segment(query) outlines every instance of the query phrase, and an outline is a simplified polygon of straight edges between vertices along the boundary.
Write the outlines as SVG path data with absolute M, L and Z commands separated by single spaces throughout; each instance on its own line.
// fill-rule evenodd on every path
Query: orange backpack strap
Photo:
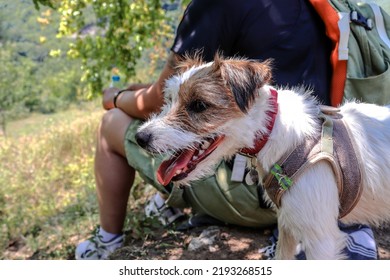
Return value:
M 312 5 L 321 18 L 325 25 L 327 37 L 331 40 L 332 44 L 331 60 L 332 74 L 330 98 L 332 106 L 337 106 L 341 104 L 343 97 L 346 77 L 347 69 L 347 60 L 339 60 L 340 31 L 338 26 L 339 18 L 338 12 L 331 5 L 328 0 L 308 0 Z

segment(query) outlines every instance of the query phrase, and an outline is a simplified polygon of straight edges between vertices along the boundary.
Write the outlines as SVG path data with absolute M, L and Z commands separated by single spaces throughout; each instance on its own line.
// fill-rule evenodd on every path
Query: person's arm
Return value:
M 136 118 L 145 119 L 152 113 L 159 112 L 164 102 L 163 91 L 165 80 L 174 74 L 178 59 L 177 55 L 171 52 L 168 57 L 167 61 L 157 81 L 150 85 L 145 87 L 140 86 L 140 88 L 136 90 L 132 87 L 127 91 L 122 92 L 116 99 L 116 107 L 120 109 L 130 116 Z M 113 108 L 113 98 L 118 89 L 104 89 L 103 107 L 108 110 Z

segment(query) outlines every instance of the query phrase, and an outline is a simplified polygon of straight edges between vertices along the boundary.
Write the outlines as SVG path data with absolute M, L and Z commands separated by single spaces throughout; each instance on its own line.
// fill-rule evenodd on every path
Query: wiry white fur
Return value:
M 280 259 L 294 258 L 296 242 L 302 242 L 306 255 L 308 259 L 338 259 L 343 257 L 340 253 L 345 246 L 346 234 L 339 230 L 337 222 L 339 213 L 338 188 L 331 167 L 325 162 L 320 162 L 300 176 L 290 191 L 286 192 L 282 199 L 282 205 L 278 212 L 278 220 L 280 236 L 276 257 Z M 360 104 L 351 102 L 341 107 L 341 113 L 351 132 L 357 151 L 357 156 L 362 164 L 363 192 L 361 199 L 353 210 L 340 221 L 345 224 L 358 223 L 376 225 L 384 221 L 390 220 L 390 108 L 369 104 Z M 279 106 L 279 113 L 268 143 L 258 155 L 258 161 L 266 171 L 286 152 L 290 150 L 312 133 L 314 128 L 318 125 L 316 117 L 318 110 L 314 103 L 306 96 L 292 91 L 280 90 L 278 102 Z
M 371 104 L 361 104 L 349 103 L 342 107 L 342 113 L 345 119 L 348 124 L 356 144 L 357 151 L 363 164 L 362 172 L 363 184 L 363 193 L 361 199 L 355 209 L 341 221 L 347 223 L 358 223 L 364 221 L 370 224 L 378 225 L 382 219 L 389 216 L 390 212 L 390 113 L 390 107 L 386 106 L 381 107 Z
M 279 238 L 276 259 L 293 259 L 297 243 L 301 242 L 308 259 L 343 259 L 341 252 L 345 245 L 346 235 L 338 228 L 339 204 L 338 189 L 332 169 L 327 162 L 319 162 L 297 178 L 292 188 L 284 194 L 278 214 Z M 356 149 L 357 156 L 362 166 L 363 189 L 362 196 L 354 209 L 340 221 L 346 224 L 356 223 L 377 225 L 384 221 L 390 220 L 390 108 L 367 104 L 350 102 L 341 107 L 341 113 L 351 133 Z M 319 123 L 317 116 L 319 109 L 311 96 L 301 88 L 293 89 L 278 89 L 278 103 L 279 109 L 272 132 L 267 143 L 257 156 L 258 162 L 266 172 L 279 160 L 282 155 L 304 141 L 318 129 Z M 225 115 L 226 121 L 218 130 L 209 133 L 221 133 L 227 135 L 220 146 L 179 184 L 185 184 L 213 173 L 215 165 L 223 159 L 231 156 L 244 147 L 252 147 L 256 131 L 266 132 L 267 116 L 266 112 L 269 108 L 269 86 L 264 86 L 259 91 L 255 103 L 243 117 L 235 119 Z M 165 121 L 165 115 L 175 108 L 177 99 L 173 98 L 160 115 L 153 118 L 140 129 L 153 131 L 155 138 L 152 144 L 155 150 L 166 151 L 172 149 L 180 149 L 202 140 L 202 136 L 184 131 L 177 127 L 171 127 Z M 178 79 L 168 82 L 168 92 L 173 96 L 177 93 L 182 80 Z
M 330 166 L 325 163 L 319 163 L 300 177 L 291 190 L 284 195 L 278 215 L 278 220 L 282 240 L 286 239 L 300 241 L 304 244 L 306 254 L 308 259 L 331 259 L 342 258 L 341 251 L 345 246 L 345 234 L 340 231 L 337 225 L 339 203 L 336 183 Z M 351 102 L 341 107 L 341 113 L 349 127 L 357 149 L 357 155 L 362 164 L 363 192 L 361 199 L 351 213 L 344 217 L 340 222 L 347 224 L 359 223 L 375 225 L 390 219 L 390 188 L 389 184 L 390 174 L 390 107 L 381 107 L 370 104 L 359 104 Z M 286 138 L 290 142 L 291 136 L 306 128 L 296 127 L 286 134 L 286 130 L 295 120 L 307 117 L 304 113 L 296 113 L 289 121 L 282 123 L 278 121 L 272 135 L 273 139 L 284 139 L 283 143 L 286 145 Z M 259 155 L 259 161 L 266 165 L 263 158 L 272 155 L 279 144 L 270 141 L 268 146 Z M 284 246 L 282 241 L 278 247 L 277 258 L 293 258 L 293 253 L 288 246 Z M 286 111 L 281 110 L 280 115 L 286 115 L 294 110 L 290 103 L 285 103 L 285 99 L 281 96 L 279 103 L 280 107 L 286 105 Z M 309 106 L 303 101 L 304 108 Z M 284 127 L 278 133 L 278 127 Z M 293 99 L 295 94 L 291 94 Z
M 170 153 L 174 147 L 190 147 L 194 145 L 197 141 L 197 135 L 183 130 L 179 128 L 173 127 L 165 123 L 155 115 L 147 122 L 141 126 L 139 130 L 143 130 L 148 129 L 153 130 L 154 134 L 153 141 L 154 150 L 160 153 L 165 154 Z

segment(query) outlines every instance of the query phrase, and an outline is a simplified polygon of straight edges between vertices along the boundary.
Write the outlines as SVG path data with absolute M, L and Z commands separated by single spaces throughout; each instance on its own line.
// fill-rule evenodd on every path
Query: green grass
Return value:
M 34 113 L 23 119 L 12 121 L 7 125 L 7 136 L 14 139 L 20 137 L 27 136 L 31 136 L 39 134 L 49 129 L 54 125 L 68 125 L 72 122 L 78 119 L 82 118 L 98 111 L 100 111 L 99 104 L 95 102 L 85 102 L 78 105 L 72 105 L 70 109 L 56 113 L 52 114 L 44 114 Z
M 0 259 L 73 259 L 75 247 L 79 242 L 88 238 L 99 222 L 93 167 L 95 148 L 96 131 L 103 114 L 100 104 L 95 102 L 50 115 L 33 115 L 27 119 L 15 121 L 9 124 L 7 138 L 0 136 Z M 124 226 L 131 238 L 143 238 L 153 234 L 154 230 L 160 226 L 155 218 L 146 218 L 143 211 L 143 205 L 146 199 L 155 190 L 150 186 L 145 186 L 138 176 L 129 200 L 129 212 Z
M 28 119 L 10 123 L 8 138 L 0 137 L 0 183 L 1 187 L 0 192 L 0 259 L 24 259 L 28 258 L 49 259 L 67 259 L 73 257 L 74 246 L 80 239 L 85 238 L 98 222 L 97 207 L 93 170 L 93 158 L 95 147 L 95 136 L 97 127 L 103 112 L 95 106 L 89 105 L 82 110 L 74 109 L 53 115 L 35 115 Z

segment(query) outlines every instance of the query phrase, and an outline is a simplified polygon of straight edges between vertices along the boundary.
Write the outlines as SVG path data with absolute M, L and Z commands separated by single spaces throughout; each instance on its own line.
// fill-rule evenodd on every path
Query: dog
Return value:
M 140 127 L 136 135 L 137 143 L 148 152 L 168 154 L 170 158 L 163 162 L 157 172 L 158 181 L 165 186 L 172 181 L 177 185 L 188 185 L 193 181 L 212 174 L 216 165 L 222 160 L 228 160 L 238 153 L 244 151 L 256 159 L 256 170 L 263 182 L 280 159 L 308 140 L 314 138 L 322 130 L 323 122 L 319 117 L 320 107 L 310 90 L 304 87 L 286 88 L 272 88 L 271 63 L 238 58 L 226 59 L 217 55 L 213 62 L 205 63 L 198 59 L 188 59 L 178 74 L 167 80 L 164 92 L 166 100 L 161 112 L 153 116 Z M 328 161 L 321 160 L 309 166 L 294 179 L 292 187 L 287 190 L 280 199 L 280 207 L 275 207 L 278 219 L 279 239 L 276 250 L 276 259 L 293 259 L 299 242 L 305 252 L 307 259 L 342 259 L 347 237 L 338 227 L 338 222 L 348 225 L 357 223 L 377 226 L 390 219 L 390 107 L 354 102 L 347 102 L 336 110 L 344 122 L 354 148 L 360 174 L 361 190 L 349 213 L 340 218 L 340 205 L 339 180 L 335 174 L 335 170 Z M 266 192 L 265 197 L 275 206 Z

